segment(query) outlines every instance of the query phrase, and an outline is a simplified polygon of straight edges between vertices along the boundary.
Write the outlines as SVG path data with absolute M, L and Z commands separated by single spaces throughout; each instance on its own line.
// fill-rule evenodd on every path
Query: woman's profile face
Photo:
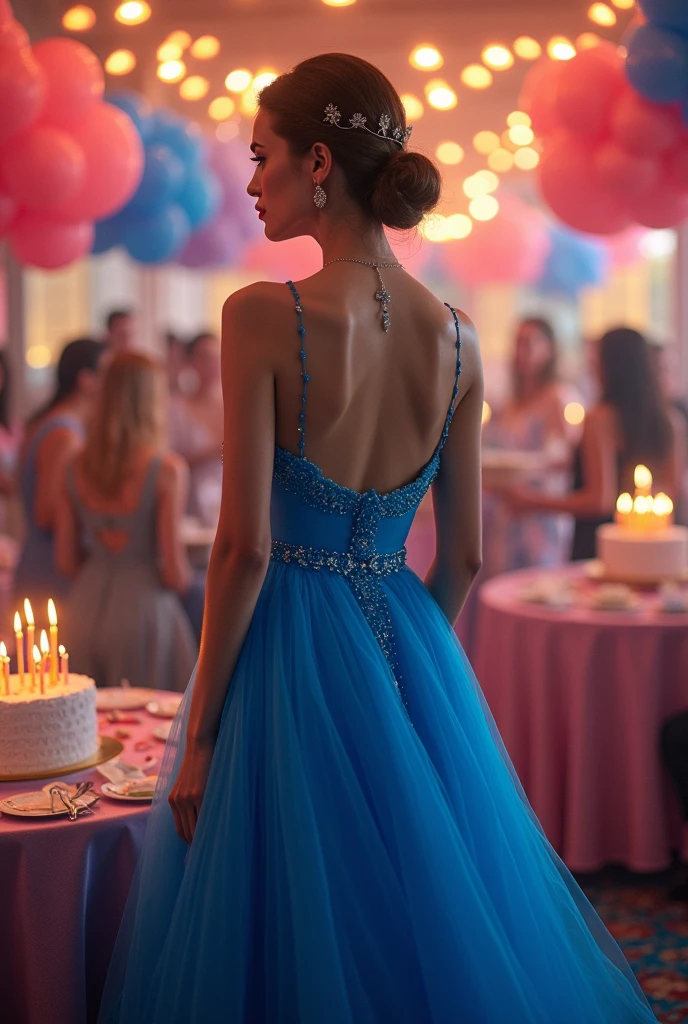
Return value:
M 257 214 L 264 224 L 265 236 L 272 241 L 278 241 L 310 233 L 316 209 L 312 197 L 314 187 L 307 170 L 308 158 L 299 161 L 290 153 L 287 141 L 274 133 L 270 125 L 270 115 L 260 109 L 254 121 L 251 147 L 256 169 L 246 191 L 256 200 Z
M 552 346 L 548 337 L 536 324 L 527 322 L 520 325 L 516 338 L 515 361 L 518 370 L 522 375 L 535 376 L 547 365 L 552 355 Z

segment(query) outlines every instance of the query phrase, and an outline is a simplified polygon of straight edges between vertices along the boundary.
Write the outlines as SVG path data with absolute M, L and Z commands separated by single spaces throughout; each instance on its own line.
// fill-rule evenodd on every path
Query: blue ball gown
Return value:
M 305 455 L 308 380 L 300 299 L 290 283 L 296 301 L 303 386 L 298 456 L 276 448 L 271 510 L 273 547 L 269 569 L 229 688 L 197 830 L 190 848 L 177 837 L 167 799 L 183 755 L 193 677 L 168 741 L 142 855 L 114 954 L 101 1010 L 100 1024 L 531 1024 L 631 1024 L 655 1019 L 623 955 L 548 841 L 526 799 L 473 673 L 445 617 L 419 578 L 405 566 L 404 542 L 420 501 L 437 473 L 458 390 L 460 337 L 458 317 L 456 379 L 445 428 L 433 457 L 415 481 L 389 494 L 359 493 L 330 481 Z

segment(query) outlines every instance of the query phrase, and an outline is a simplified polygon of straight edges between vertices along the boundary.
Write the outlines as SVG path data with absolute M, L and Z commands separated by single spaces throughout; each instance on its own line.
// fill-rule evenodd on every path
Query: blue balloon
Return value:
M 92 254 L 100 254 L 122 244 L 124 235 L 124 229 L 125 219 L 118 213 L 112 217 L 95 223 L 95 231 L 93 244 L 91 250 Z
M 220 208 L 222 197 L 222 191 L 219 181 L 211 171 L 203 169 L 189 171 L 186 181 L 178 197 L 178 201 L 188 215 L 192 228 L 197 229 L 210 221 Z
M 150 141 L 162 144 L 172 149 L 188 168 L 198 166 L 201 162 L 205 153 L 202 132 L 198 125 L 167 110 L 157 111 L 154 116 L 151 130 Z
M 670 103 L 688 96 L 688 41 L 681 36 L 648 23 L 639 27 L 629 39 L 626 60 L 626 74 L 632 87 L 647 99 L 659 103 Z
M 608 266 L 608 252 L 603 244 L 556 225 L 550 229 L 551 248 L 541 277 L 536 287 L 542 294 L 561 295 L 575 299 L 582 288 L 598 285 L 604 282 Z
M 186 174 L 185 165 L 172 149 L 159 143 L 152 143 L 146 146 L 144 174 L 137 190 L 126 208 L 140 215 L 152 215 L 162 209 L 177 198 L 183 186 Z
M 675 31 L 688 36 L 688 4 L 683 0 L 639 0 L 639 7 L 648 20 L 659 27 Z
M 186 213 L 179 205 L 172 203 L 153 216 L 130 221 L 126 226 L 124 233 L 124 245 L 131 257 L 139 262 L 147 264 L 163 263 L 172 260 L 182 249 L 191 234 L 191 227 Z
M 132 120 L 144 144 L 148 139 L 152 125 L 153 109 L 145 97 L 132 90 L 123 90 L 107 97 L 107 101 L 127 114 Z

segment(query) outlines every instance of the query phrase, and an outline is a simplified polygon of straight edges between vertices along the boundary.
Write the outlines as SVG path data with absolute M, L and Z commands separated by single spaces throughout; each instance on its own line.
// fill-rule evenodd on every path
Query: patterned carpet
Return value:
M 647 996 L 659 1021 L 663 1024 L 688 1024 L 688 903 L 669 903 L 665 898 L 667 890 L 679 879 L 670 872 L 657 875 L 634 875 L 622 869 L 609 868 L 594 875 L 581 875 L 577 879 L 614 937 L 622 948 Z

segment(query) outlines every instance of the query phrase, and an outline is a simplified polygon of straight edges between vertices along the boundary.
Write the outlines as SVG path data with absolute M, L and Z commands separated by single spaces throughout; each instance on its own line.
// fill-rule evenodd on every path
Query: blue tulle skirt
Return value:
M 310 1024 L 616 1024 L 655 1021 L 623 955 L 544 836 L 518 782 L 477 683 L 447 621 L 419 579 L 408 569 L 385 580 L 409 718 L 402 706 L 387 663 L 343 577 L 272 562 L 230 686 L 196 835 L 190 849 L 177 837 L 167 799 L 182 757 L 192 680 L 170 735 L 139 868 L 113 959 L 100 1018 L 102 1024 Z

